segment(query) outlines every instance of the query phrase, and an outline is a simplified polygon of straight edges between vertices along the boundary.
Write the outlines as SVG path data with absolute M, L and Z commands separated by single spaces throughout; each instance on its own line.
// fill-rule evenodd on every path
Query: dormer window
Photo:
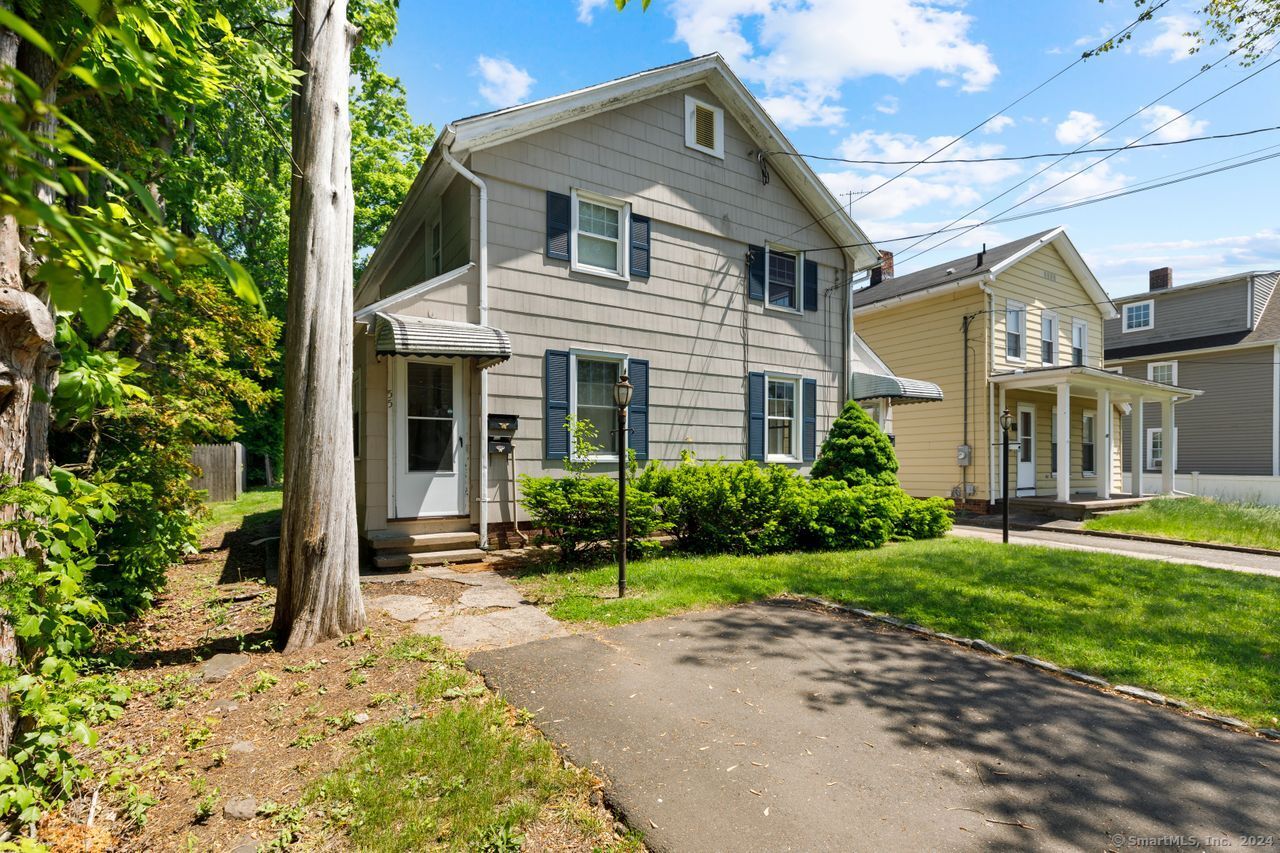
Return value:
M 723 159 L 724 155 L 724 110 L 690 96 L 685 97 L 686 145 L 695 150 Z
M 1154 308 L 1153 299 L 1139 302 L 1130 303 L 1123 306 L 1123 332 L 1129 332 L 1150 329 L 1154 326 Z

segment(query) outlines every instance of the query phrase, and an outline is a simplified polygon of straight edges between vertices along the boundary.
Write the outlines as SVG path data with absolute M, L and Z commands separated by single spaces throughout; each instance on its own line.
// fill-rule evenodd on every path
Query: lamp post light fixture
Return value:
M 617 408 L 618 491 L 618 514 L 619 520 L 618 543 L 618 598 L 624 597 L 626 592 L 627 543 L 627 518 L 626 487 L 628 456 L 628 432 L 626 424 L 627 410 L 634 393 L 634 387 L 629 381 L 628 377 L 624 372 L 614 386 L 614 401 Z
M 1009 540 L 1009 451 L 1010 435 L 1015 425 L 1015 421 L 1009 410 L 1005 409 L 1001 414 L 999 420 L 1002 432 L 1002 540 L 1006 545 Z

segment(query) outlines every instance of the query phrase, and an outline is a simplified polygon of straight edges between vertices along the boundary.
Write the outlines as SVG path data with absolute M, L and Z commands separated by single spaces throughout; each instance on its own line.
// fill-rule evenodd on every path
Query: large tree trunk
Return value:
M 366 621 L 359 585 L 350 383 L 352 372 L 352 272 L 354 203 L 350 169 L 349 82 L 350 53 L 356 33 L 346 20 L 347 0 L 294 0 L 292 11 L 294 66 L 302 72 L 292 103 L 292 173 L 286 339 L 284 488 L 278 589 L 274 623 L 278 644 L 291 651 L 362 628 Z

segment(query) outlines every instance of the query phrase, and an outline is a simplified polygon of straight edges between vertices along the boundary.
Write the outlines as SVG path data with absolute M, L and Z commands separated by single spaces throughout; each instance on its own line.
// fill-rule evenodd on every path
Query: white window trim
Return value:
M 1155 318 L 1154 301 L 1149 299 L 1142 301 L 1127 303 L 1122 306 L 1121 313 L 1121 324 L 1122 332 L 1126 333 L 1140 331 L 1148 331 L 1154 329 Z M 1128 320 L 1129 309 L 1139 307 L 1144 305 L 1149 306 L 1148 321 L 1147 325 L 1136 327 L 1130 327 Z
M 430 268 L 428 272 L 428 279 L 440 276 L 443 272 L 442 252 L 443 248 L 443 238 L 442 221 L 438 215 L 430 226 L 429 238 L 432 244 L 429 260 Z
M 804 270 L 804 252 L 779 245 L 766 245 L 764 266 L 765 276 L 765 292 L 764 307 L 769 310 L 792 314 L 803 314 Z M 772 304 L 770 297 L 771 282 L 770 277 L 770 271 L 771 267 L 769 257 L 774 250 L 781 254 L 789 254 L 795 256 L 796 270 L 795 291 L 794 295 L 795 303 L 794 307 L 789 307 Z
M 685 143 L 687 147 L 718 158 L 723 160 L 725 156 L 724 151 L 724 109 L 689 95 L 685 95 Z M 716 146 L 710 148 L 699 145 L 696 140 L 696 134 L 695 109 L 700 106 L 713 112 L 714 118 L 714 130 Z
M 792 464 L 801 462 L 800 444 L 803 425 L 803 383 L 799 375 L 766 372 L 764 376 L 764 445 L 766 462 L 772 462 Z M 795 388 L 791 436 L 791 454 L 772 454 L 768 453 L 769 425 L 771 418 L 769 414 L 769 385 L 770 381 L 790 382 Z
M 1027 305 L 1013 300 L 1006 300 L 1005 319 L 1005 357 L 1007 361 L 1017 363 L 1026 363 L 1027 349 L 1027 337 L 1026 332 L 1027 322 Z M 1010 313 L 1015 310 L 1020 310 L 1022 319 L 1019 331 L 1021 346 L 1021 356 L 1013 356 L 1009 354 L 1008 347 L 1009 321 Z
M 1097 477 L 1097 462 L 1098 444 L 1097 440 L 1099 424 L 1096 410 L 1085 409 L 1081 414 L 1081 443 L 1082 477 Z M 1083 449 L 1086 444 L 1092 444 L 1094 451 L 1094 470 L 1084 469 L 1084 456 Z M 1085 429 L 1085 420 L 1092 417 L 1093 423 L 1093 442 L 1085 442 L 1088 433 Z
M 570 349 L 569 401 L 569 416 L 576 420 L 578 411 L 577 389 L 578 385 L 578 358 L 585 358 L 589 360 L 612 361 L 619 363 L 622 375 L 627 373 L 629 357 L 626 353 L 580 349 Z M 575 446 L 570 436 L 570 454 L 573 461 L 598 463 L 618 461 L 618 453 L 597 453 L 585 458 L 574 455 Z
M 1156 381 L 1153 376 L 1156 367 L 1161 366 L 1169 366 L 1171 369 L 1171 379 L 1168 384 L 1178 386 L 1178 361 L 1174 360 L 1168 361 L 1152 362 L 1147 365 L 1147 379 L 1150 381 Z
M 574 188 L 571 192 L 571 270 L 596 276 L 622 281 L 630 281 L 629 259 L 631 204 L 622 201 Z M 618 259 L 618 270 L 613 270 L 582 263 L 578 246 L 579 234 L 579 204 L 580 200 L 617 210 L 619 214 Z
M 1088 323 L 1086 320 L 1074 319 L 1072 322 L 1072 338 L 1071 345 L 1073 352 L 1075 348 L 1076 336 L 1077 329 L 1081 331 L 1080 337 L 1081 343 L 1081 367 L 1088 363 Z M 1074 363 L 1074 351 L 1072 354 L 1072 360 Z
M 1054 312 L 1043 310 L 1041 318 L 1041 360 L 1043 364 L 1054 365 L 1059 364 L 1060 332 L 1058 315 Z M 1050 360 L 1044 360 L 1043 345 L 1046 341 L 1052 343 Z M 1053 335 L 1046 335 L 1051 325 Z
M 1153 453 L 1153 437 L 1157 434 L 1162 434 L 1163 427 L 1155 427 L 1146 429 L 1146 459 L 1145 470 L 1159 470 L 1160 460 L 1155 460 Z M 1163 456 L 1165 449 L 1162 435 L 1161 450 Z

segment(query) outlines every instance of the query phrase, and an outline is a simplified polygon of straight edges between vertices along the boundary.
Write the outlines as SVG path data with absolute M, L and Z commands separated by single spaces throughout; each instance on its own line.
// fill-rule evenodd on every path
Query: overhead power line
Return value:
M 1143 143 L 1112 147 L 1084 148 L 1066 152 L 1050 152 L 1020 155 L 962 158 L 910 160 L 864 159 L 774 151 L 766 153 L 773 155 L 794 156 L 809 160 L 829 161 L 860 165 L 927 165 L 972 164 L 1019 161 L 1053 157 L 1065 158 L 1071 156 L 1126 151 L 1150 148 L 1174 146 L 1196 142 L 1245 137 L 1262 133 L 1280 131 L 1279 125 L 1237 132 L 1199 136 L 1176 140 Z

